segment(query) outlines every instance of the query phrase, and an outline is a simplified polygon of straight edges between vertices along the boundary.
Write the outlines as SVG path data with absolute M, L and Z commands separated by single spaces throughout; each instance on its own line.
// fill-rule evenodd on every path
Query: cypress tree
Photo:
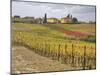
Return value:
M 71 18 L 72 20 L 72 16 L 71 14 Z
M 47 14 L 45 13 L 44 19 L 43 23 L 47 23 Z
M 69 15 L 68 13 L 67 18 L 70 18 L 70 14 Z

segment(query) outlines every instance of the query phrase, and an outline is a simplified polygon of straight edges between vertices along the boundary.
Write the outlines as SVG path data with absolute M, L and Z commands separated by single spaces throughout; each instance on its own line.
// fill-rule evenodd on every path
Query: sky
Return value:
M 60 18 L 59 19 L 63 17 L 65 17 L 69 14 L 72 14 L 73 17 L 75 17 L 80 21 L 84 21 L 86 22 L 91 21 L 95 21 L 95 6 L 83 5 L 79 5 L 65 4 L 50 3 L 31 2 L 27 2 L 17 1 L 12 1 L 12 16 L 17 15 L 18 15 L 22 17 L 28 16 L 37 18 L 39 17 L 43 18 L 41 17 L 44 17 L 44 14 L 47 13 L 47 17 L 49 18 L 50 17 Z

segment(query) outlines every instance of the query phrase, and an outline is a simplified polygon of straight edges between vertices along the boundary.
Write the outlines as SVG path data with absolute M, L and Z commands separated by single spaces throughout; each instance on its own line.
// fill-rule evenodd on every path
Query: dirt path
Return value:
M 26 48 L 22 46 L 15 46 L 13 47 L 12 48 L 12 73 L 26 73 L 41 72 L 53 71 L 68 70 L 72 70 L 73 68 L 68 66 L 64 64 L 62 64 L 59 62 L 55 60 L 52 60 L 48 58 L 41 56 Z

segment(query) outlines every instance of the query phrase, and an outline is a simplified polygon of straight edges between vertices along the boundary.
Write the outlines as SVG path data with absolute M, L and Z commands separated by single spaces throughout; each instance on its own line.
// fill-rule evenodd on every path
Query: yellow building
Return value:
M 50 23 L 59 23 L 59 20 L 56 18 L 52 18 L 54 17 L 50 18 L 47 18 L 47 22 Z
M 72 19 L 70 18 L 63 17 L 65 18 L 61 18 L 60 21 L 62 23 L 68 23 L 72 22 Z

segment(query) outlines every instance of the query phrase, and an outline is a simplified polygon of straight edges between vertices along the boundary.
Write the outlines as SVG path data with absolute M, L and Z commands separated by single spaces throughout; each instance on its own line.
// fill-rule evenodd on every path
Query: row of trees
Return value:
M 47 23 L 47 14 L 45 13 L 44 17 L 40 18 L 28 17 L 30 16 L 23 17 L 23 18 L 17 15 L 13 16 L 12 21 L 15 22 L 30 23 L 32 23 L 43 24 Z M 77 18 L 72 16 L 73 15 L 69 14 L 65 17 L 67 18 L 71 18 L 72 20 L 71 24 L 72 23 L 82 23 L 80 22 L 79 22 Z M 88 22 L 91 23 L 96 23 L 94 22 Z
M 15 22 L 19 23 L 17 22 L 21 23 L 19 22 L 24 23 L 33 23 L 42 24 L 47 23 L 47 15 L 46 12 L 43 18 L 36 18 L 27 16 L 22 18 L 20 16 L 16 15 L 12 18 L 12 21 Z
M 70 14 L 69 14 L 65 17 L 70 18 L 72 19 L 72 23 L 78 23 L 78 19 L 75 17 L 74 17 Z
M 22 18 L 23 17 L 21 17 L 17 15 L 16 15 L 12 18 L 12 22 L 23 23 L 42 23 L 42 18 L 36 18 L 27 16 Z

